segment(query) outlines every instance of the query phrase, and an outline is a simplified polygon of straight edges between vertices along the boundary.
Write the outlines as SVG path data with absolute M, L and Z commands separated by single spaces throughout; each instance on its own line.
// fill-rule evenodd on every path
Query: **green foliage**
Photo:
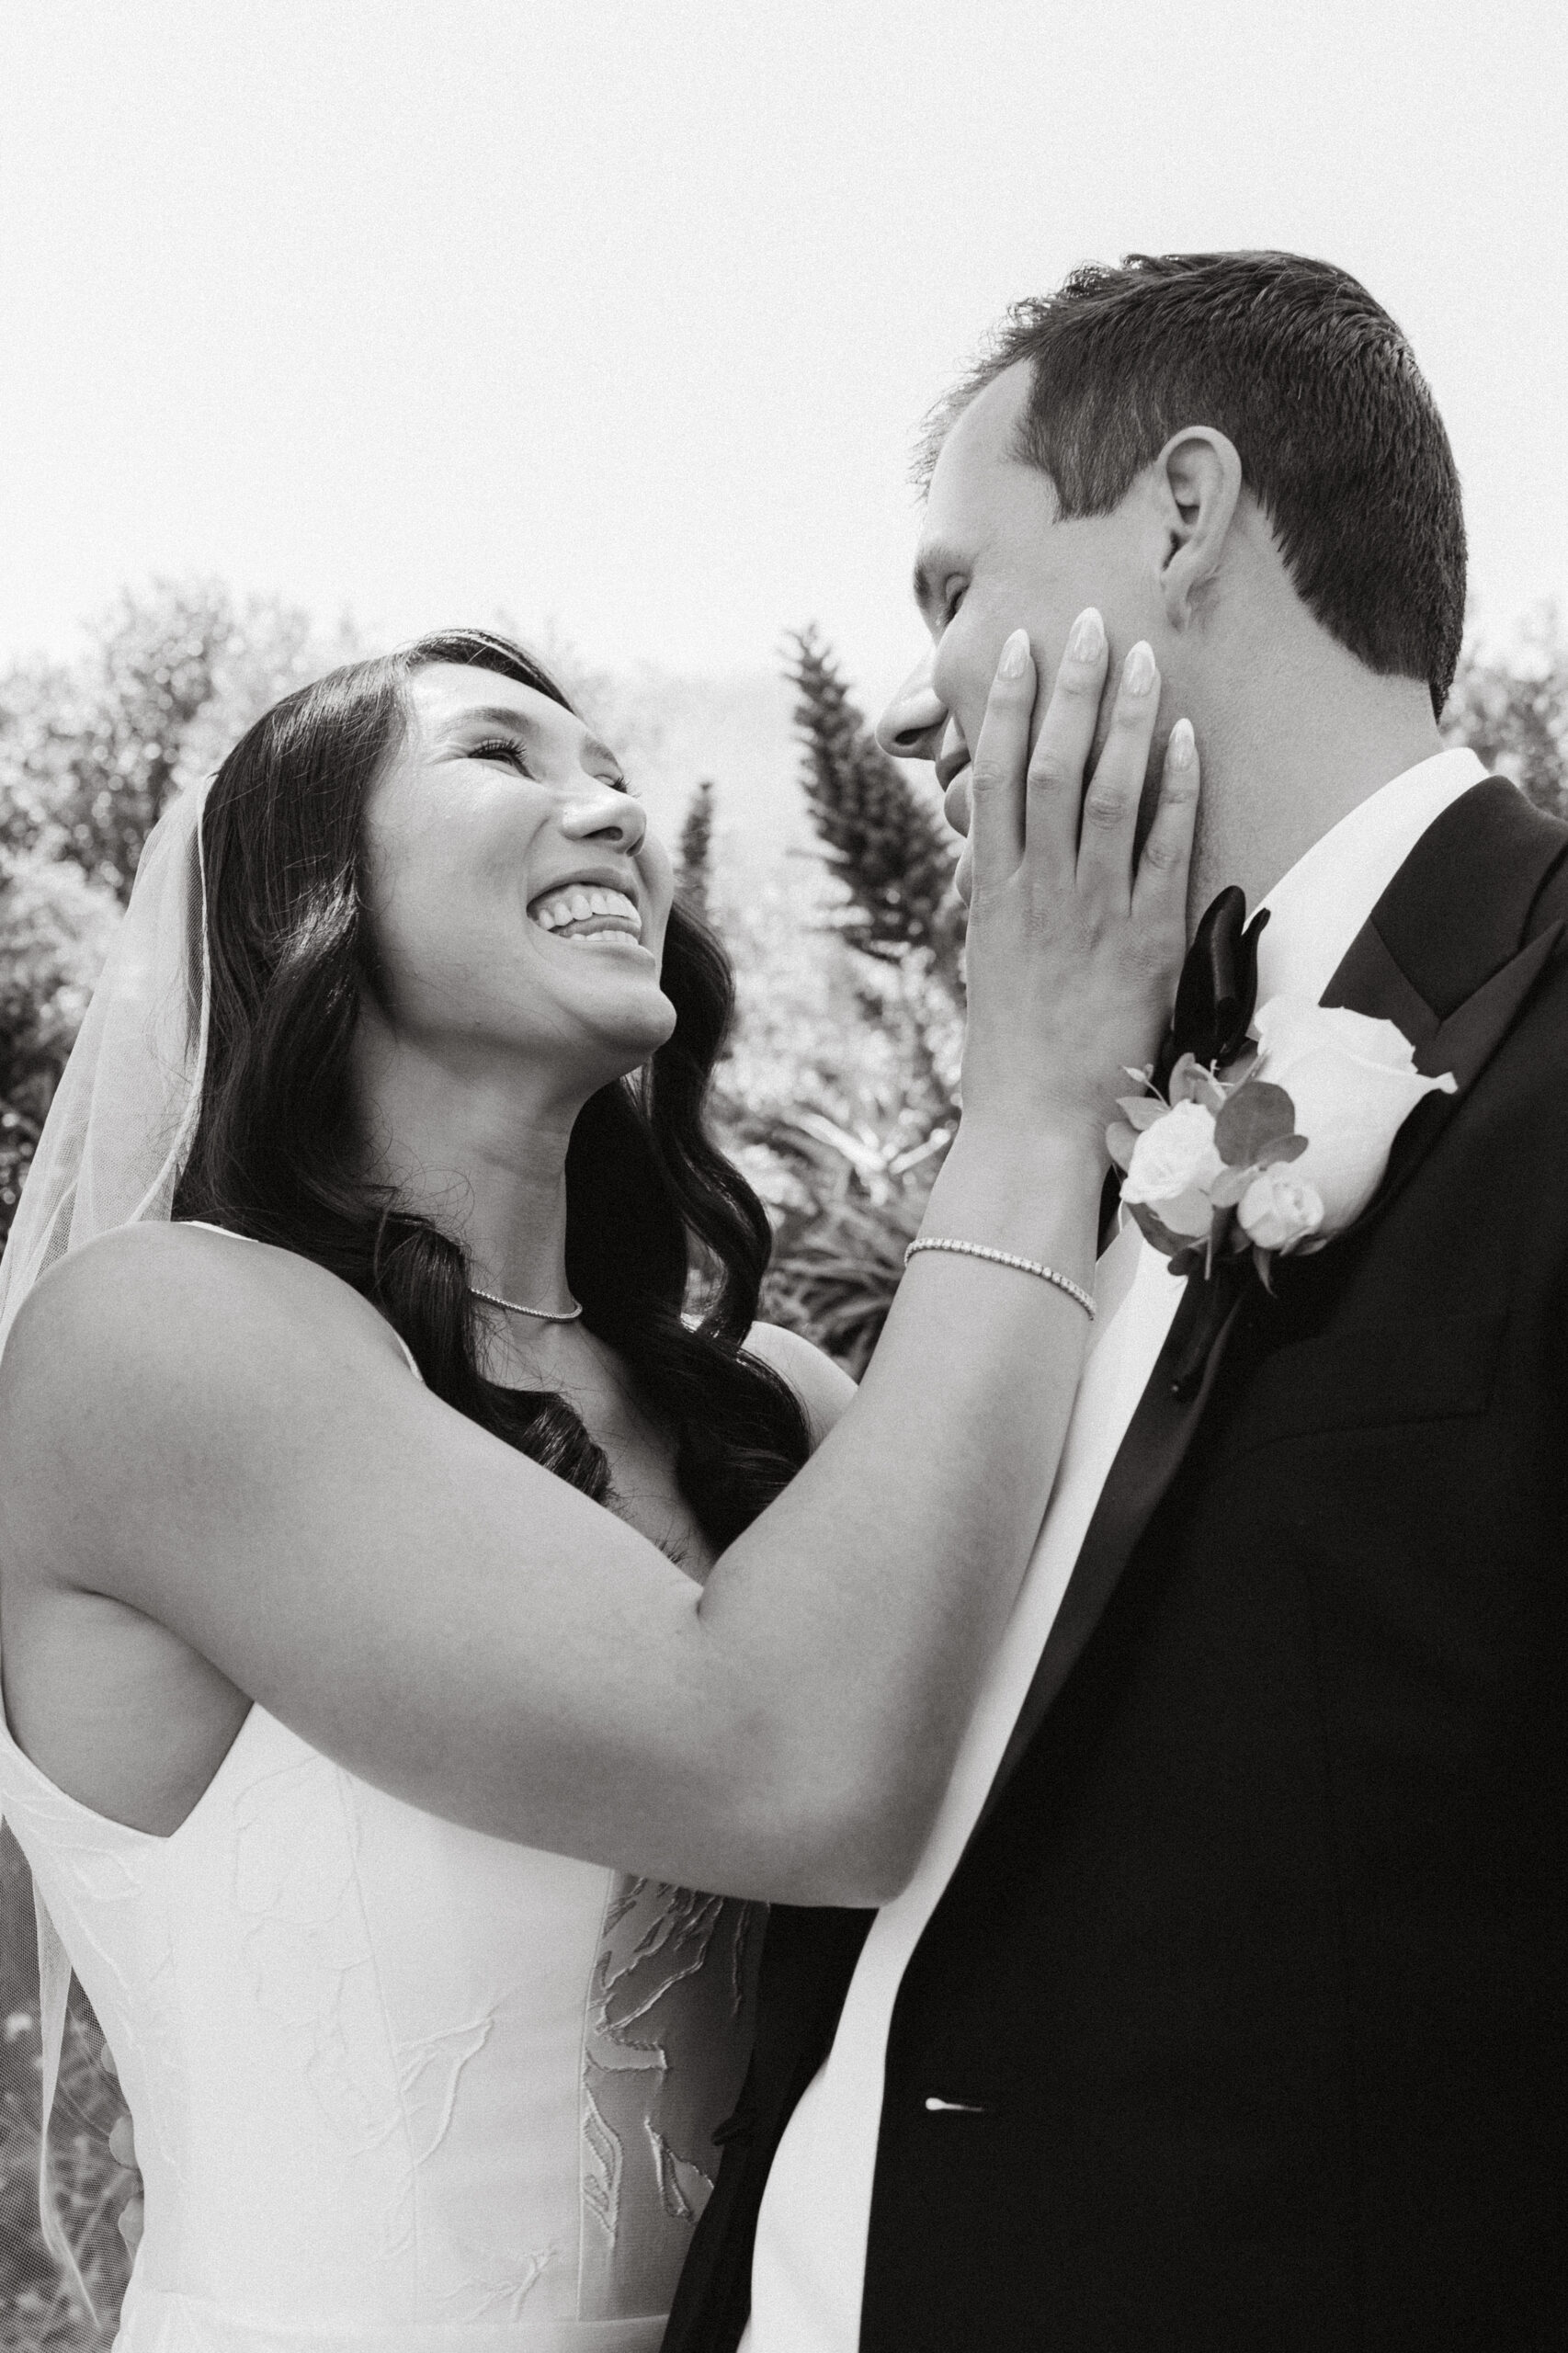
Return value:
M 797 690 L 796 722 L 804 751 L 803 782 L 810 811 L 830 870 L 846 888 L 847 904 L 838 920 L 845 937 L 866 954 L 897 962 L 921 953 L 956 998 L 959 994 L 963 918 L 951 889 L 958 846 L 899 768 L 877 745 L 818 631 L 809 626 L 792 635 L 794 653 L 787 667 Z
M 0 862 L 0 1095 L 40 1116 L 83 1017 L 118 918 L 119 903 L 109 891 L 90 881 L 76 866 L 34 850 Z
M 151 827 L 175 792 L 210 772 L 253 720 L 282 694 L 358 651 L 346 625 L 330 642 L 318 639 L 306 614 L 271 599 L 240 605 L 220 583 L 157 581 L 145 594 L 127 591 L 86 629 L 86 649 L 75 664 L 37 662 L 17 665 L 0 682 L 0 1237 L 6 1232 L 43 1118 Z
M 1546 602 L 1522 624 L 1508 652 L 1486 651 L 1473 640 L 1464 652 L 1444 719 L 1444 730 L 1453 740 L 1471 745 L 1490 769 L 1512 776 L 1534 803 L 1549 814 L 1568 821 L 1568 636 L 1558 607 Z
M 874 1348 L 944 1150 L 955 1128 L 961 1031 L 963 913 L 951 888 L 957 846 L 897 765 L 879 749 L 821 636 L 811 627 L 795 633 L 788 674 L 796 688 L 804 793 L 836 904 L 818 891 L 777 938 L 763 939 L 750 908 L 727 924 L 742 982 L 740 1036 L 724 1075 L 722 1103 L 730 1142 L 771 1204 L 778 1230 L 762 1312 L 813 1339 L 858 1378 Z M 801 957 L 834 985 L 816 997 L 802 985 Z
M 108 889 L 87 879 L 78 867 L 35 849 L 0 858 L 0 1236 L 7 1230 L 41 1123 L 87 1004 L 118 916 L 119 902 Z
M 678 837 L 676 862 L 676 894 L 681 904 L 704 921 L 709 915 L 712 857 L 712 832 L 715 788 L 710 779 L 699 782 L 691 798 Z
M 70 862 L 125 900 L 147 834 L 174 793 L 214 767 L 247 725 L 279 695 L 327 667 L 327 649 L 316 642 L 308 615 L 273 600 L 254 599 L 243 608 L 220 583 L 161 581 L 141 595 L 128 590 L 87 628 L 85 654 L 75 664 L 35 663 L 17 665 L 0 683 L 0 850 L 41 852 Z M 333 651 L 339 659 L 353 649 L 345 632 Z
M 903 1271 L 903 1252 L 918 1230 L 931 1182 L 953 1131 L 943 1124 L 904 1142 L 898 1130 L 843 1129 L 821 1114 L 808 1109 L 770 1121 L 766 1138 L 770 1150 L 791 1165 L 804 1199 L 783 1210 L 762 1302 L 763 1315 L 809 1336 L 858 1379 L 866 1370 Z
M 51 2136 L 51 2166 L 58 2211 L 100 2319 L 97 2327 L 71 2292 L 43 2241 L 38 2212 L 40 2110 L 39 2013 L 30 1875 L 8 1832 L 0 1840 L 0 2353 L 99 2353 L 109 2345 L 131 2264 L 119 2220 L 138 2189 L 137 2177 L 117 2162 L 108 2139 L 126 2110 L 95 2018 L 79 1986 L 73 1989 Z

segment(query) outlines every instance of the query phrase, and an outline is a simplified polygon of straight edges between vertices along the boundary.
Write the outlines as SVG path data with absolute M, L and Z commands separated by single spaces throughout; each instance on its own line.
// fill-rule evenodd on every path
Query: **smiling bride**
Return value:
M 1005 648 L 975 767 L 974 884 L 964 1120 L 861 1391 L 804 1341 L 753 1320 L 768 1245 L 764 1211 L 702 1125 L 731 990 L 718 943 L 672 902 L 671 870 L 615 761 L 529 657 L 496 637 L 460 631 L 337 673 L 280 702 L 160 824 L 46 1130 L 0 1275 L 0 1798 L 117 2058 L 145 2184 L 145 2223 L 118 2340 L 126 2352 L 653 2353 L 745 2063 L 758 1902 L 864 1906 L 897 1890 L 918 1852 L 1045 1506 L 1087 1338 L 1107 1113 L 1122 1067 L 1150 1059 L 1178 964 L 1198 770 L 1179 727 L 1142 859 L 1132 834 L 1156 702 L 1073 656 L 1043 716 L 1021 632 Z M 1105 822 L 1076 830 L 1101 688 L 1111 722 L 1091 786 Z

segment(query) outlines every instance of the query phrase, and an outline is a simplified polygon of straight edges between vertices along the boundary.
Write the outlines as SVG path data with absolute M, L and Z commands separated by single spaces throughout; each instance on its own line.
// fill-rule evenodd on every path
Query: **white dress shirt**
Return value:
M 740 2353 L 856 2353 L 889 2028 L 903 1972 L 965 1849 L 1031 1682 L 1103 1486 L 1165 1337 L 1184 1287 L 1128 1221 L 1099 1260 L 1095 1285 L 1098 1312 L 1048 1510 L 1010 1621 L 987 1674 L 928 1843 L 908 1888 L 879 1913 L 860 1955 L 831 2052 L 800 2103 L 779 2144 L 764 2197 L 754 2258 L 752 2316 Z M 1433 756 L 1383 786 L 1316 843 L 1266 897 L 1271 918 L 1260 938 L 1258 1003 L 1280 993 L 1318 998 L 1385 888 L 1434 818 L 1487 773 L 1474 753 L 1458 748 Z

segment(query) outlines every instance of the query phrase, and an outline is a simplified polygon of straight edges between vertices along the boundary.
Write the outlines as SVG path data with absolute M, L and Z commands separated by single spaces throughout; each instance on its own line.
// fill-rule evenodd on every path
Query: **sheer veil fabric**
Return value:
M 110 1230 L 142 1221 L 168 1221 L 178 1174 L 199 1108 L 210 1003 L 201 836 L 207 787 L 190 788 L 166 808 L 145 845 L 129 903 L 44 1126 L 0 1264 L 0 1352 L 33 1285 L 59 1260 Z M 71 1968 L 57 1932 L 36 1887 L 43 2097 L 39 2178 L 40 2221 L 46 2243 L 89 2311 L 94 2309 L 59 2218 L 51 2181 L 49 2126 L 61 2061 Z
M 64 1256 L 110 1230 L 141 1221 L 167 1221 L 182 1157 L 198 1112 L 210 1002 L 200 832 L 207 789 L 196 787 L 170 804 L 147 839 L 130 900 L 44 1126 L 0 1265 L 0 1351 L 21 1306 L 41 1275 Z

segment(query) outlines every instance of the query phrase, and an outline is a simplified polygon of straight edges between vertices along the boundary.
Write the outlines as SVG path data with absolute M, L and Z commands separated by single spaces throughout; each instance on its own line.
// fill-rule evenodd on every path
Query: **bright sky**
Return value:
M 1360 275 L 1409 331 L 1446 415 L 1466 483 L 1480 612 L 1497 630 L 1540 595 L 1567 591 L 1568 40 L 1561 0 L 4 0 L 0 28 L 0 657 L 71 643 L 73 625 L 127 580 L 198 570 L 299 599 L 327 620 L 347 605 L 376 636 L 498 614 L 556 627 L 597 663 L 719 671 L 770 665 L 783 627 L 815 617 L 871 701 L 901 676 L 916 642 L 905 585 L 915 521 L 906 450 L 920 412 L 1008 299 L 1051 287 L 1074 262 L 1138 249 L 1278 244 L 1332 256 Z

